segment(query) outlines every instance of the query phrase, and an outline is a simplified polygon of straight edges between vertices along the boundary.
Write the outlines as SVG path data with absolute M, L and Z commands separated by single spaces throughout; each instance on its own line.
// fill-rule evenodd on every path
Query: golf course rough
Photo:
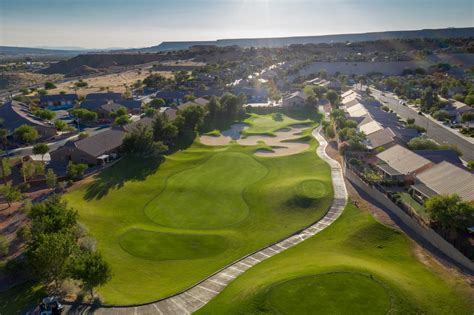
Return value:
M 339 219 L 318 234 L 291 248 L 266 260 L 250 269 L 228 285 L 222 292 L 194 314 L 444 314 L 472 314 L 474 303 L 472 296 L 472 288 L 462 279 L 454 276 L 434 263 L 429 269 L 414 256 L 412 243 L 403 233 L 380 224 L 369 215 L 349 203 Z
M 292 155 L 277 157 L 259 157 L 254 154 L 256 150 L 267 147 L 263 144 L 243 146 L 233 142 L 225 146 L 207 146 L 196 141 L 188 148 L 165 157 L 163 161 L 126 158 L 98 175 L 88 183 L 65 195 L 65 199 L 79 212 L 80 220 L 97 240 L 98 248 L 110 264 L 113 272 L 111 282 L 98 289 L 105 303 L 123 305 L 149 302 L 172 295 L 193 285 L 230 263 L 269 244 L 284 238 L 316 221 L 323 216 L 331 203 L 333 194 L 329 166 L 314 153 L 318 143 L 312 137 L 305 137 L 309 150 Z M 271 133 L 301 121 L 285 117 L 282 121 L 269 120 L 265 114 L 265 128 L 255 126 L 248 120 L 249 128 L 256 127 L 264 133 Z M 301 129 L 301 137 L 309 136 L 312 128 Z M 301 192 L 295 188 L 304 182 Z M 259 115 L 252 115 L 251 120 L 258 119 Z M 322 192 L 311 192 L 312 187 Z

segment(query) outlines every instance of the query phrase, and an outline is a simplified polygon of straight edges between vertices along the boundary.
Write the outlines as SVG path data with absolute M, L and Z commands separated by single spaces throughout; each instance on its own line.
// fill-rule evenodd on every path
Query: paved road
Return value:
M 474 160 L 474 144 L 453 132 L 445 127 L 440 125 L 429 118 L 418 114 L 417 111 L 407 106 L 399 105 L 399 99 L 388 94 L 382 95 L 380 91 L 373 89 L 371 89 L 373 97 L 381 101 L 401 117 L 405 119 L 411 118 L 415 119 L 416 124 L 426 129 L 426 134 L 440 144 L 455 144 L 463 154 L 462 159 L 466 161 Z
M 237 261 L 217 272 L 211 276 L 192 287 L 174 296 L 163 299 L 149 304 L 134 306 L 110 306 L 112 307 L 82 305 L 76 306 L 66 306 L 66 313 L 71 314 L 84 314 L 88 313 L 107 314 L 133 314 L 137 315 L 148 314 L 168 315 L 169 314 L 189 314 L 199 309 L 211 300 L 223 290 L 231 282 L 240 275 L 255 265 L 283 251 L 296 245 L 320 232 L 335 221 L 342 213 L 346 205 L 348 197 L 343 175 L 341 167 L 339 163 L 328 156 L 325 151 L 327 143 L 319 132 L 320 127 L 313 131 L 313 136 L 317 139 L 320 144 L 316 151 L 317 155 L 330 165 L 334 192 L 334 200 L 329 210 L 326 215 L 315 223 L 299 232 L 283 240 L 266 247 Z

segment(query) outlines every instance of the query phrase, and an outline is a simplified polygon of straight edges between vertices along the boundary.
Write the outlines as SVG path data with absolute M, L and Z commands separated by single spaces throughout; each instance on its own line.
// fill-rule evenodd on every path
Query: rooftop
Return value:
M 382 161 L 401 174 L 406 175 L 410 174 L 423 167 L 431 163 L 429 160 L 421 156 L 410 150 L 399 145 L 396 145 L 392 147 L 378 154 L 377 153 L 377 158 Z
M 417 180 L 438 194 L 441 195 L 457 194 L 465 201 L 474 201 L 474 175 L 468 171 L 465 170 L 448 162 L 442 162 L 429 169 L 417 175 Z

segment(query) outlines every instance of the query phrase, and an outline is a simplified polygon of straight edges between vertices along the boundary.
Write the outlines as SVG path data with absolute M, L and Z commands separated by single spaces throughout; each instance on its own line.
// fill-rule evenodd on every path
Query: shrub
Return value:
M 18 238 L 23 241 L 28 241 L 31 237 L 31 231 L 29 227 L 30 226 L 25 225 L 21 227 L 20 228 L 16 233 Z
M 1 256 L 5 256 L 8 255 L 9 249 L 9 243 L 5 236 L 1 236 L 0 234 L 0 254 Z

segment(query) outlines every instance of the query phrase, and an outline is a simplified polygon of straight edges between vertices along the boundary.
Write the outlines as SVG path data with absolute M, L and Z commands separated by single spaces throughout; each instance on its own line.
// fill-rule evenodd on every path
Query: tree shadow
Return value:
M 99 200 L 106 196 L 111 190 L 121 189 L 126 181 L 142 181 L 146 179 L 146 177 L 156 172 L 160 165 L 165 159 L 161 156 L 157 158 L 154 158 L 124 157 L 126 158 L 95 176 L 94 180 L 91 184 L 87 186 L 84 199 L 88 201 L 95 200 Z
M 184 150 L 190 147 L 194 141 L 197 135 L 196 131 L 191 131 L 187 130 L 189 131 L 183 131 L 172 145 L 170 145 L 167 154 L 171 154 L 178 151 Z

